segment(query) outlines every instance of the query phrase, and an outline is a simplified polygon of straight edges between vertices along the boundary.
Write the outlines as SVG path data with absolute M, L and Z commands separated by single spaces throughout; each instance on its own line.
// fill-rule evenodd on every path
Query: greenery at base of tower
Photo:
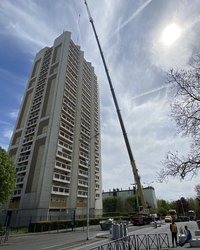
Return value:
M 11 196 L 13 192 L 15 186 L 16 176 L 16 171 L 14 165 L 14 164 L 7 153 L 4 149 L 0 147 L 0 204 L 7 202 Z

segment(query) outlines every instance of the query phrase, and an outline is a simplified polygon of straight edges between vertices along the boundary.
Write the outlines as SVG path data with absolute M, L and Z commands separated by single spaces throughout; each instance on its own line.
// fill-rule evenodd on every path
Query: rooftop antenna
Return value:
M 121 114 L 117 100 L 112 83 L 109 73 L 106 63 L 103 53 L 98 37 L 90 11 L 86 0 L 84 0 L 89 18 L 89 20 L 92 26 L 93 30 L 98 46 L 100 52 L 104 67 L 107 77 L 112 95 L 117 113 L 120 124 L 124 138 L 127 149 L 129 155 L 130 163 L 131 161 L 132 170 L 137 187 L 137 190 L 140 197 L 141 203 L 144 209 L 145 207 L 146 209 L 146 204 L 144 198 L 144 196 L 140 180 L 140 176 L 139 176 L 138 172 L 132 152 L 130 145 L 125 128 Z

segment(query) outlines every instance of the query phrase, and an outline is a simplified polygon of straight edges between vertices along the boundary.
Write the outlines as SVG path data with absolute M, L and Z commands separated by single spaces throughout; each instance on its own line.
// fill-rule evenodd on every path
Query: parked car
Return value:
M 165 218 L 165 222 L 167 222 L 171 223 L 172 221 L 172 216 L 167 215 Z

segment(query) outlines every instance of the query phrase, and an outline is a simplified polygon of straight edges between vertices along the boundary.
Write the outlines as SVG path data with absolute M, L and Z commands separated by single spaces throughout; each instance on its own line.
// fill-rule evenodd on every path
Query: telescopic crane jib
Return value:
M 90 23 L 91 23 L 94 33 L 98 46 L 100 52 L 104 67 L 107 77 L 112 95 L 117 113 L 120 124 L 124 138 L 128 152 L 131 164 L 134 177 L 136 185 L 137 185 L 137 191 L 139 195 L 143 208 L 146 208 L 146 204 L 145 202 L 142 188 L 139 175 L 138 172 L 129 142 L 125 128 L 121 114 L 116 97 L 114 90 L 108 70 L 106 63 L 97 34 L 92 17 L 86 0 L 84 0 L 88 14 Z

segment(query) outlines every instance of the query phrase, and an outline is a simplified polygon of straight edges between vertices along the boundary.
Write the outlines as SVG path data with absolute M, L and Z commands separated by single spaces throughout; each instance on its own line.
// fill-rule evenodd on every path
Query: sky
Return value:
M 200 0 L 194 0 L 97 0 L 87 0 L 90 9 L 107 64 L 136 164 L 143 187 L 150 185 L 154 186 L 157 199 L 164 199 L 168 201 L 176 200 L 182 198 L 195 198 L 194 186 L 199 183 L 199 176 L 192 178 L 188 176 L 184 181 L 177 178 L 169 178 L 165 183 L 159 183 L 156 177 L 162 166 L 162 161 L 168 151 L 178 151 L 180 155 L 188 153 L 191 139 L 178 136 L 176 126 L 170 115 L 170 105 L 169 86 L 166 79 L 166 74 L 171 68 L 180 69 L 187 69 L 191 57 L 199 52 L 200 23 Z M 101 59 L 97 45 L 83 0 L 0 0 L 0 7 L 0 109 L 0 146 L 7 150 L 17 117 L 35 55 L 39 50 L 46 46 L 52 46 L 55 39 L 64 31 L 70 31 L 74 42 L 80 46 L 84 53 L 86 60 L 92 62 L 100 85 L 102 172 L 103 191 L 108 191 L 114 188 L 125 189 L 132 188 L 134 180 L 126 147 Z M 167 27 L 173 34 L 167 32 Z

